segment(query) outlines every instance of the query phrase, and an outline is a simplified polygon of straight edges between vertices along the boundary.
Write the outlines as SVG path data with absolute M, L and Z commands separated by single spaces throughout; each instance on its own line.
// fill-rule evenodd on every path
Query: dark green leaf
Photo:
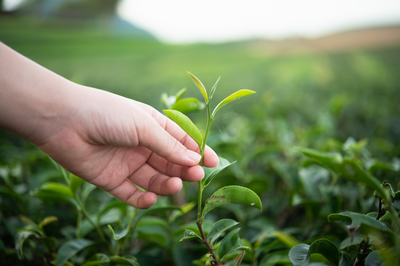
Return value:
M 221 77 L 219 77 L 212 88 L 210 92 L 210 100 L 211 100 L 215 92 L 219 81 Z
M 94 242 L 86 239 L 79 239 L 75 240 L 72 240 L 68 241 L 61 245 L 57 253 L 57 255 L 56 266 L 61 266 L 68 260 L 82 250 L 87 247 L 94 244 Z
M 194 98 L 186 98 L 179 101 L 176 101 L 175 103 L 170 109 L 178 111 L 182 113 L 186 113 L 195 112 L 201 111 L 205 107 L 204 103 L 200 102 L 198 99 Z
M 234 264 L 231 266 L 239 266 L 243 260 L 244 256 L 245 256 L 246 252 L 244 249 L 235 259 Z
M 305 244 L 301 244 L 294 246 L 289 252 L 289 256 L 290 260 L 294 266 L 300 266 L 307 265 L 310 261 L 309 245 Z
M 164 112 L 167 116 L 168 117 L 178 124 L 189 136 L 193 138 L 199 146 L 199 148 L 202 144 L 202 136 L 199 130 L 187 116 L 178 111 L 172 110 L 164 110 Z
M 212 118 L 214 118 L 219 109 L 223 107 L 225 105 L 233 101 L 241 98 L 242 97 L 256 93 L 254 91 L 245 89 L 242 89 L 232 94 L 226 98 L 217 105 L 213 111 L 212 116 Z
M 383 263 L 380 258 L 379 255 L 378 251 L 374 251 L 370 253 L 365 260 L 364 266 L 381 266 Z
M 47 237 L 43 237 L 39 239 L 47 249 L 48 251 L 53 252 L 51 251 L 55 250 L 57 242 L 56 238 L 52 237 L 51 238 Z
M 223 219 L 218 221 L 217 221 L 212 227 L 207 237 L 207 240 L 211 246 L 213 245 L 215 241 L 219 238 L 222 233 L 231 228 L 235 226 L 240 223 L 230 219 Z
M 91 266 L 100 265 L 111 262 L 109 258 L 106 254 L 100 253 L 98 253 L 96 254 L 90 258 L 90 260 L 84 263 L 82 266 Z
M 115 263 L 125 265 L 130 265 L 139 266 L 139 264 L 136 258 L 136 257 L 129 255 L 124 255 L 123 257 L 117 256 L 112 256 L 109 258 L 112 263 Z
M 335 266 L 339 264 L 340 257 L 340 253 L 338 249 L 330 240 L 324 239 L 318 239 L 311 244 L 309 248 L 309 253 L 312 254 L 317 253 L 322 255 L 329 261 L 331 265 Z
M 260 199 L 256 193 L 249 189 L 245 187 L 237 186 L 228 186 L 221 188 L 215 192 L 210 198 L 206 200 L 205 206 L 202 213 L 202 221 L 208 212 L 221 205 L 231 203 L 244 205 L 256 208 L 258 208 L 261 212 L 262 208 L 262 204 Z
M 40 238 L 40 235 L 35 232 L 27 230 L 21 230 L 17 232 L 15 246 L 15 250 L 16 248 L 18 258 L 22 260 L 24 257 L 23 251 L 23 247 L 25 240 L 32 236 L 37 237 L 35 238 Z
M 208 104 L 208 97 L 207 92 L 204 86 L 200 80 L 195 76 L 192 73 L 188 72 L 187 72 L 190 76 L 200 91 L 203 96 L 205 100 L 205 103 Z
M 224 258 L 224 257 L 230 253 L 236 250 L 241 249 L 249 249 L 251 248 L 247 247 L 245 243 L 241 240 L 239 236 L 239 232 L 240 228 L 237 228 L 228 233 L 221 242 L 221 243 L 219 247 L 218 254 L 221 259 L 222 262 Z
M 350 255 L 344 252 L 341 252 L 341 258 L 339 266 L 352 266 L 352 263 Z
M 211 168 L 203 167 L 205 174 L 205 178 L 204 176 L 203 181 L 204 187 L 207 187 L 216 176 L 223 170 L 236 162 L 237 161 L 235 161 L 231 163 L 226 159 L 221 157 L 219 157 L 219 163 L 217 167 Z
M 184 233 L 183 239 L 182 237 L 180 240 L 180 242 L 187 240 L 193 239 L 197 239 L 203 242 L 203 239 L 197 234 L 191 230 L 187 229 L 186 229 Z
M 38 189 L 33 192 L 33 196 L 37 197 L 43 200 L 59 200 L 64 201 L 70 203 L 75 206 L 80 211 L 80 207 L 78 203 L 73 196 L 72 192 L 68 186 L 58 183 L 47 183 L 45 184 L 44 184 Z

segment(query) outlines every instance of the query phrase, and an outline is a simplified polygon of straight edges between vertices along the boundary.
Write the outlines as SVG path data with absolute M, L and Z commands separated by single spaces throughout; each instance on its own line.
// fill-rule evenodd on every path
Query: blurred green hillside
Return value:
M 338 137 L 344 140 L 350 135 L 358 139 L 367 138 L 375 140 L 395 154 L 399 154 L 400 136 L 400 45 L 362 49 L 355 48 L 325 51 L 318 50 L 314 52 L 311 45 L 307 52 L 297 53 L 296 46 L 289 46 L 284 53 L 275 53 L 260 41 L 218 44 L 166 45 L 153 40 L 140 39 L 124 36 L 119 37 L 99 31 L 80 30 L 75 28 L 59 28 L 33 20 L 2 17 L 0 21 L 0 40 L 14 49 L 42 65 L 71 80 L 86 85 L 106 90 L 147 103 L 160 109 L 159 97 L 162 92 L 174 93 L 186 86 L 190 95 L 200 96 L 186 73 L 190 71 L 199 77 L 209 89 L 218 77 L 222 76 L 216 97 L 220 98 L 234 90 L 245 88 L 257 91 L 257 96 L 242 102 L 243 109 L 237 107 L 230 112 L 247 112 L 250 119 L 282 119 L 293 129 L 304 129 L 320 123 L 332 124 L 325 137 Z

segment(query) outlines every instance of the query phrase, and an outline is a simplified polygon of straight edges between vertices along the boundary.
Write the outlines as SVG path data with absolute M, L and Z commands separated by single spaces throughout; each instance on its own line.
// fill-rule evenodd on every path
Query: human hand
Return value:
M 111 93 L 91 88 L 81 87 L 74 92 L 77 96 L 71 98 L 80 100 L 73 103 L 73 110 L 65 114 L 62 119 L 54 119 L 52 127 L 58 130 L 52 132 L 51 136 L 43 136 L 33 141 L 46 153 L 70 172 L 108 192 L 126 203 L 138 208 L 150 208 L 157 200 L 157 195 L 171 195 L 182 189 L 182 181 L 200 181 L 204 175 L 204 171 L 198 164 L 201 158 L 198 146 L 180 127 L 150 106 Z M 215 167 L 218 163 L 218 156 L 208 147 L 204 155 L 204 165 L 208 167 Z M 139 190 L 133 183 L 145 189 L 147 193 Z

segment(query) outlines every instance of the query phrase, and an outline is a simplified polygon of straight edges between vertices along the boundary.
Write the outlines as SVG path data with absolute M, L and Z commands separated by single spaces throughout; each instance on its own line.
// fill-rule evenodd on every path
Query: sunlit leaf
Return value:
M 215 108 L 212 114 L 213 119 L 214 118 L 219 109 L 223 107 L 225 105 L 233 101 L 241 98 L 242 97 L 250 95 L 255 93 L 254 91 L 245 89 L 242 89 L 232 94 L 219 103 Z
M 184 233 L 184 235 L 180 240 L 180 242 L 187 240 L 193 239 L 197 239 L 203 242 L 203 239 L 197 234 L 191 230 L 187 229 L 186 229 Z
M 93 245 L 94 243 L 95 242 L 85 239 L 78 239 L 76 240 L 72 240 L 68 241 L 61 245 L 57 253 L 57 255 L 56 266 L 62 266 L 65 262 L 84 249 L 89 246 Z
M 59 200 L 67 202 L 72 204 L 79 210 L 80 210 L 80 206 L 73 196 L 72 192 L 69 187 L 63 184 L 59 183 L 45 183 L 39 188 L 41 189 L 37 189 L 33 192 L 33 196 L 37 197 L 43 200 Z
M 58 220 L 58 218 L 54 216 L 50 216 L 46 217 L 40 222 L 38 226 L 41 228 L 46 225 L 56 221 Z
M 187 72 L 190 76 L 200 91 L 204 98 L 206 103 L 207 104 L 209 100 L 208 99 L 207 91 L 206 90 L 204 86 L 200 80 L 195 76 L 192 73 L 188 72 Z
M 211 168 L 203 167 L 205 174 L 205 178 L 204 176 L 203 181 L 204 187 L 207 187 L 218 174 L 226 168 L 235 163 L 237 161 L 235 161 L 231 163 L 226 159 L 221 157 L 219 157 L 219 163 L 217 167 Z
M 209 245 L 213 245 L 216 240 L 220 237 L 222 233 L 240 223 L 230 219 L 223 219 L 218 221 L 212 226 L 212 227 L 207 237 L 207 241 L 211 244 Z
M 286 245 L 290 248 L 294 247 L 294 246 L 299 244 L 299 241 L 297 239 L 290 235 L 286 233 L 277 231 L 275 231 L 271 233 L 275 236 Z
M 210 100 L 211 100 L 215 92 L 219 81 L 221 77 L 219 77 L 212 88 L 210 92 Z
M 199 148 L 202 144 L 203 140 L 202 141 L 202 136 L 199 130 L 198 129 L 188 117 L 180 112 L 175 110 L 164 110 L 164 112 L 167 116 L 181 127 L 189 136 L 193 138 L 199 146 Z
M 180 101 L 183 96 L 185 93 L 187 89 L 185 88 L 184 88 L 179 91 L 178 92 L 175 96 L 176 102 Z
M 76 193 L 78 189 L 80 189 L 82 185 L 85 181 L 82 179 L 72 174 L 69 174 L 69 179 L 70 181 L 69 186 L 73 194 L 75 194 Z
M 251 250 L 250 249 L 250 248 L 246 246 L 246 244 L 241 240 L 239 236 L 239 232 L 240 228 L 237 228 L 228 233 L 221 242 L 221 243 L 218 250 L 218 254 L 221 259 L 221 261 L 223 261 L 225 256 L 236 250 L 243 249 Z
M 311 245 L 301 244 L 295 246 L 291 249 L 289 253 L 289 257 L 291 261 L 294 266 L 298 266 L 307 265 L 310 260 L 311 254 L 320 254 L 324 256 L 329 262 L 332 266 L 336 266 L 339 264 L 340 254 L 338 248 L 330 241 L 326 239 L 319 239 L 314 241 Z
M 186 113 L 195 112 L 201 111 L 205 106 L 206 105 L 198 100 L 199 99 L 193 98 L 185 98 L 185 99 L 177 101 L 175 103 L 170 109 L 178 111 L 182 113 Z
M 203 208 L 202 217 L 203 221 L 207 213 L 217 207 L 222 205 L 231 203 L 244 205 L 256 208 L 258 208 L 261 212 L 262 208 L 262 204 L 260 199 L 257 194 L 253 191 L 245 187 L 237 186 L 228 186 L 221 188 L 215 192 L 210 198 L 206 200 L 204 210 Z

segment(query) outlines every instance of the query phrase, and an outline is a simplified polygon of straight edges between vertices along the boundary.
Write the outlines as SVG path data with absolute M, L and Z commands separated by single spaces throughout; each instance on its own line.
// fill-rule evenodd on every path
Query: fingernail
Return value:
M 201 155 L 193 151 L 189 150 L 187 150 L 187 155 L 191 160 L 195 162 L 199 162 L 201 159 Z

